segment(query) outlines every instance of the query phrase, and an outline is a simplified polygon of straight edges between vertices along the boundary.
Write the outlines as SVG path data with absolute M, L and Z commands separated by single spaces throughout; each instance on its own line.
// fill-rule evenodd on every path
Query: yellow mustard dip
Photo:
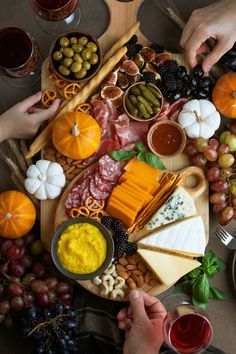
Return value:
M 107 252 L 107 244 L 105 238 L 97 227 L 88 223 L 79 223 L 71 225 L 64 230 L 59 239 L 57 249 L 57 253 L 60 261 L 63 267 L 69 271 L 79 274 L 87 274 L 91 273 L 95 271 L 102 265 L 105 260 Z

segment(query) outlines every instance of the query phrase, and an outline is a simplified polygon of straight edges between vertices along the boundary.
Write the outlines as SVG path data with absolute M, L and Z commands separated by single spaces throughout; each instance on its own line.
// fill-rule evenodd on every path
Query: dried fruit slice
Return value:
M 161 54 L 156 54 L 155 58 L 155 62 L 156 66 L 158 66 L 166 62 L 167 61 L 172 59 L 172 55 L 171 53 L 166 51 L 167 52 L 159 53 Z
M 157 69 L 150 63 L 146 63 L 144 69 L 142 70 L 143 74 L 145 72 L 150 72 L 154 74 L 155 75 L 155 79 L 157 80 L 161 80 L 161 77 L 157 71 Z
M 111 86 L 115 86 L 117 82 L 119 69 L 116 69 L 116 70 L 110 73 L 107 78 L 106 78 L 101 86 L 103 87 L 113 85 Z
M 137 82 L 140 81 L 141 77 L 139 74 L 135 76 L 128 76 L 129 84 L 132 85 Z
M 101 97 L 104 99 L 111 101 L 115 107 L 119 107 L 120 106 L 122 102 L 122 98 L 124 93 L 121 89 L 120 87 L 109 85 L 110 86 L 105 86 L 101 91 Z
M 144 59 L 145 62 L 151 62 L 155 60 L 156 54 L 154 50 L 148 47 L 143 47 L 139 53 Z
M 142 69 L 145 63 L 145 61 L 143 57 L 138 53 L 139 54 L 136 54 L 133 60 L 135 62 L 139 69 L 140 70 Z
M 131 60 L 126 60 L 122 63 L 122 67 L 125 72 L 129 75 L 132 76 L 137 76 L 135 75 L 139 74 L 139 69 L 135 62 Z
M 119 72 L 118 75 L 118 79 L 117 83 L 120 88 L 123 89 L 127 88 L 129 85 L 129 81 L 128 79 L 123 73 Z

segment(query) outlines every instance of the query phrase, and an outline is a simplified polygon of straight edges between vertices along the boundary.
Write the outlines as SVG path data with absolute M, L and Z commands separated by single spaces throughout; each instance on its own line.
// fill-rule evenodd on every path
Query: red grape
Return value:
M 234 213 L 234 209 L 231 207 L 227 207 L 223 209 L 221 213 L 220 217 L 222 221 L 227 221 L 231 220 L 232 216 L 233 218 Z
M 208 145 L 208 141 L 205 139 L 201 137 L 197 138 L 196 138 L 194 142 L 195 149 L 199 152 L 203 152 Z
M 45 281 L 46 284 L 50 292 L 50 290 L 53 290 L 57 287 L 58 283 L 58 282 L 57 278 L 53 277 L 48 277 Z
M 46 271 L 45 265 L 41 262 L 35 262 L 32 267 L 32 271 L 35 275 L 37 278 L 41 278 L 45 275 Z
M 43 243 L 42 244 L 41 240 L 36 240 L 32 243 L 31 248 L 31 253 L 34 255 L 38 255 L 42 254 L 44 250 Z
M 194 156 L 192 162 L 193 160 L 194 165 L 198 167 L 204 167 L 206 165 L 207 161 L 206 157 L 202 154 L 197 154 L 199 155 Z
M 227 203 L 225 202 L 221 204 L 214 204 L 213 207 L 213 211 L 216 213 L 218 213 L 222 211 L 227 205 Z
M 207 177 L 208 181 L 213 182 L 218 181 L 220 177 L 220 169 L 216 167 L 213 167 L 209 169 L 207 173 Z
M 18 296 L 16 297 L 15 297 L 11 300 L 10 305 L 11 303 L 11 309 L 16 312 L 21 311 L 24 307 L 24 301 L 22 297 Z
M 21 257 L 21 246 L 14 245 L 8 249 L 6 253 L 6 255 L 7 259 L 11 261 L 20 259 Z
M 7 251 L 8 251 L 8 249 L 14 245 L 12 240 L 4 240 L 1 246 L 1 252 L 3 256 L 5 256 Z
M 215 204 L 221 204 L 225 202 L 226 200 L 226 195 L 223 193 L 214 193 L 210 196 L 209 201 L 210 199 L 210 203 Z
M 35 238 L 34 234 L 30 233 L 28 235 L 24 237 L 24 242 L 26 246 L 30 246 L 35 239 Z
M 10 267 L 12 274 L 18 277 L 22 277 L 25 273 L 25 267 L 20 264 L 17 262 L 12 262 L 10 266 Z
M 45 294 L 40 293 L 36 295 L 37 302 L 40 306 L 47 307 L 49 303 L 49 299 L 48 295 L 44 293 Z
M 219 143 L 217 139 L 213 138 L 212 137 L 209 141 L 209 147 L 210 147 L 215 150 L 217 150 L 219 146 Z
M 35 296 L 33 292 L 28 292 L 24 294 L 24 302 L 27 303 L 33 303 L 35 299 Z
M 220 181 L 212 182 L 210 185 L 211 190 L 215 192 L 222 192 L 226 191 L 229 187 L 227 182 L 223 180 Z
M 20 259 L 20 264 L 24 266 L 26 268 L 30 268 L 32 266 L 33 260 L 32 256 L 27 254 L 26 255 L 25 254 L 21 260 Z
M 33 282 L 32 280 L 31 287 L 34 292 L 44 294 L 48 292 L 48 288 L 45 283 L 44 281 L 38 280 L 34 280 Z
M 29 287 L 32 281 L 36 279 L 36 276 L 32 273 L 28 273 L 23 277 L 22 282 L 22 283 L 25 287 Z
M 217 151 L 214 149 L 210 147 L 208 147 L 204 150 L 204 154 L 208 161 L 216 161 L 218 157 Z
M 227 135 L 227 136 L 225 140 L 225 143 L 229 145 L 230 151 L 232 152 L 236 151 L 236 136 L 232 135 L 234 134 L 231 134 Z
M 42 262 L 46 265 L 52 265 L 53 263 L 52 258 L 50 253 L 46 252 L 41 256 L 41 258 Z
M 186 143 L 185 150 L 186 154 L 190 156 L 194 156 L 198 154 L 198 151 L 196 149 L 194 144 L 192 143 L 188 143 L 187 145 Z
M 66 282 L 62 281 L 60 281 L 57 286 L 56 289 L 57 293 L 61 294 L 68 293 L 66 292 L 70 291 L 70 284 Z
M 20 296 L 24 293 L 23 292 L 22 286 L 17 283 L 9 283 L 8 287 L 7 288 L 7 294 L 11 297 L 15 297 Z
M 218 156 L 225 155 L 223 154 L 228 154 L 230 151 L 229 145 L 225 143 L 221 144 L 217 150 Z
M 10 305 L 9 301 L 5 300 L 0 300 L 0 314 L 5 315 L 10 309 Z
M 232 166 L 235 160 L 232 154 L 226 154 L 221 156 L 220 156 L 218 160 L 218 163 L 221 168 L 228 168 Z
M 59 294 L 59 296 L 58 296 L 60 300 L 64 301 L 62 302 L 66 301 L 70 301 L 72 298 L 72 294 L 68 293 L 62 293 L 64 294 Z

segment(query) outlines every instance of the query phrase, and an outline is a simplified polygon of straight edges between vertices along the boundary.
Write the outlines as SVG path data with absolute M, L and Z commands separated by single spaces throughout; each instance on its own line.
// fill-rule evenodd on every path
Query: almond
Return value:
M 53 147 L 47 147 L 45 150 L 46 153 L 51 155 L 55 155 L 56 151 Z
M 70 168 L 71 167 L 67 164 L 66 164 L 62 166 L 64 171 L 68 171 Z
M 152 286 L 156 286 L 158 283 L 157 279 L 153 278 L 150 278 L 148 282 L 148 285 Z
M 144 273 L 148 270 L 147 269 L 146 265 L 142 262 L 138 262 L 138 264 L 137 268 Z
M 74 176 L 74 175 L 66 172 L 65 174 L 67 179 L 70 181 L 73 180 Z
M 143 273 L 139 270 L 136 269 L 132 271 L 132 274 L 138 275 L 142 275 L 143 277 Z
M 128 287 L 130 290 L 135 289 L 137 288 L 136 283 L 132 280 L 128 282 Z
M 130 270 L 134 270 L 137 269 L 136 265 L 131 264 L 127 264 L 129 265 L 126 265 L 126 269 Z
M 72 163 L 72 165 L 77 166 L 81 164 L 81 160 L 74 160 Z
M 68 157 L 67 158 L 67 162 L 70 166 L 71 165 L 73 161 L 74 160 Z
M 53 155 L 48 153 L 44 155 L 44 158 L 47 160 L 54 162 L 56 162 L 56 157 Z
M 59 158 L 62 156 L 60 152 L 58 151 L 56 151 L 56 157 Z
M 75 169 L 75 166 L 70 166 L 70 167 L 67 171 L 68 175 L 69 174 Z
M 122 278 L 126 280 L 127 279 L 129 278 L 129 274 L 127 272 L 120 270 L 117 269 L 117 274 L 122 277 Z
M 136 283 L 139 288 L 142 288 L 144 284 L 144 277 L 141 275 L 138 276 L 138 281 Z
M 147 284 L 152 276 L 152 273 L 148 271 L 147 271 L 144 276 L 144 279 Z
M 57 161 L 61 166 L 65 166 L 66 164 L 66 163 L 65 159 L 61 158 L 58 158 Z
M 120 264 L 124 266 L 128 265 L 129 263 L 127 259 L 125 258 L 120 258 L 119 261 Z
M 130 264 L 135 265 L 136 265 L 136 261 L 134 257 L 132 256 L 127 256 L 127 260 Z
M 118 270 L 125 271 L 126 273 L 126 269 L 124 268 L 125 267 L 120 264 L 117 264 L 116 266 L 116 270 Z

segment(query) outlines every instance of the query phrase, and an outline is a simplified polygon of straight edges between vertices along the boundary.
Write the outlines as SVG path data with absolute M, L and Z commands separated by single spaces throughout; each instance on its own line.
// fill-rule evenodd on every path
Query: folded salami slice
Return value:
M 110 191 L 107 192 L 103 191 L 102 191 L 95 186 L 94 175 L 92 175 L 90 180 L 89 187 L 90 193 L 94 199 L 95 198 L 97 200 L 103 200 L 107 199 L 110 193 Z
M 98 166 L 100 177 L 109 182 L 116 182 L 117 178 L 119 177 L 121 173 L 121 169 L 120 164 L 119 162 L 114 160 L 108 155 L 105 155 L 99 159 L 99 168 Z
M 100 175 L 98 168 L 97 168 L 94 173 L 94 181 L 96 188 L 103 192 L 111 192 L 115 184 L 115 182 L 110 182 L 103 179 Z

